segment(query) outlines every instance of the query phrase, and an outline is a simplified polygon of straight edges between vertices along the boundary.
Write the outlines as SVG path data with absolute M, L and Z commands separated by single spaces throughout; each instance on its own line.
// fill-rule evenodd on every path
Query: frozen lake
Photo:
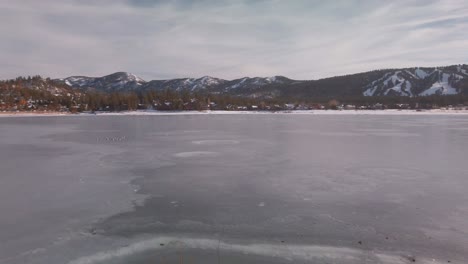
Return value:
M 35 264 L 82 263 L 341 263 L 345 264 L 376 263 L 468 263 L 468 116 L 444 115 L 281 115 L 267 114 L 225 115 L 31 117 L 0 118 L 0 264 L 31 263 Z

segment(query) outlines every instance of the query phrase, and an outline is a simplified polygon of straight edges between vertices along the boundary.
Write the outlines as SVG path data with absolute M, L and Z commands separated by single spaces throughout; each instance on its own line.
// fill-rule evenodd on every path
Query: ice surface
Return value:
M 202 151 L 194 151 L 192 152 L 182 152 L 174 154 L 175 157 L 183 158 L 198 157 L 214 157 L 219 155 L 220 154 L 216 152 Z
M 466 263 L 468 239 L 468 207 L 466 150 L 468 146 L 467 115 L 450 112 L 377 111 L 306 111 L 292 114 L 227 113 L 130 113 L 111 115 L 90 115 L 6 118 L 0 118 L 0 213 L 0 264 L 29 263 L 33 264 L 78 263 L 154 263 L 162 257 L 173 258 L 168 263 L 179 263 L 178 252 L 190 255 L 196 263 L 236 263 L 309 263 L 411 263 L 414 256 L 417 263 Z M 123 138 L 114 141 L 105 138 Z
M 236 140 L 199 140 L 195 141 L 192 141 L 193 144 L 200 145 L 230 145 L 239 144 L 240 142 Z
M 344 111 L 328 110 L 306 110 L 284 111 L 277 111 L 273 112 L 267 111 L 176 111 L 172 112 L 164 111 L 133 111 L 111 112 L 105 112 L 94 114 L 89 114 L 85 113 L 79 114 L 55 113 L 45 113 L 41 114 L 20 112 L 16 113 L 1 113 L 0 118 L 17 117 L 35 117 L 39 118 L 56 117 L 72 117 L 117 116 L 182 116 L 205 115 L 287 115 L 393 115 L 444 115 L 468 115 L 468 110 L 456 110 L 434 109 L 421 111 L 411 110 L 400 110 L 390 109 L 388 110 L 348 110 Z

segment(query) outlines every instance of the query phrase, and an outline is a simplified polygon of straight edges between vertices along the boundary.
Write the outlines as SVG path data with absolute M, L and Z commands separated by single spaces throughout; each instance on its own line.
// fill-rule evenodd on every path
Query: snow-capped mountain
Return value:
M 168 89 L 176 91 L 205 92 L 232 94 L 240 95 L 245 94 L 249 95 L 251 93 L 263 88 L 274 85 L 278 85 L 292 83 L 293 81 L 282 76 L 266 77 L 253 77 L 255 78 L 245 77 L 240 79 L 230 80 L 226 80 L 207 76 L 200 78 L 189 78 L 166 80 L 157 80 L 151 81 L 143 85 L 142 89 L 147 90 L 164 90 Z
M 105 91 L 125 91 L 134 90 L 140 87 L 147 82 L 133 74 L 122 72 L 117 72 L 106 76 L 98 77 L 74 76 L 59 80 L 70 86 L 75 88 L 88 89 L 93 89 Z
M 258 77 L 249 78 L 251 77 L 246 77 L 228 82 L 224 88 L 225 92 L 233 89 L 237 89 L 248 88 L 253 89 L 273 84 L 285 84 L 293 82 L 293 81 L 285 77 L 281 76 L 274 76 L 272 77 L 268 77 L 264 78 Z
M 468 67 L 465 65 L 457 65 L 459 66 L 454 66 L 435 68 L 412 68 L 386 71 L 383 76 L 371 82 L 363 88 L 364 92 L 363 93 L 364 96 L 417 96 L 440 95 L 450 95 L 459 94 L 461 90 L 459 83 L 468 78 Z
M 74 76 L 59 80 L 72 87 L 87 90 L 91 89 L 96 90 L 109 92 L 116 91 L 151 90 L 165 90 L 198 92 L 200 91 L 227 92 L 235 90 L 254 90 L 268 85 L 277 84 L 285 84 L 293 81 L 281 76 L 268 77 L 264 78 L 258 77 L 251 78 L 247 77 L 230 81 L 222 79 L 206 76 L 199 78 L 185 78 L 165 80 L 154 80 L 147 82 L 140 78 L 130 73 L 119 72 L 102 77 L 96 77 Z
M 184 90 L 192 92 L 204 90 L 208 89 L 212 89 L 219 86 L 225 84 L 226 80 L 215 78 L 209 76 L 205 76 L 201 78 L 188 78 L 165 80 L 154 80 L 149 82 L 144 85 L 143 89 L 148 90 L 165 90 L 167 89 L 177 91 L 182 91 Z
M 57 80 L 64 84 L 84 91 L 92 90 L 112 92 L 147 91 L 153 90 L 160 91 L 169 89 L 175 91 L 204 92 L 216 94 L 226 94 L 239 96 L 272 98 L 273 97 L 315 98 L 374 96 L 407 96 L 411 97 L 418 96 L 441 95 L 468 94 L 468 65 L 452 65 L 454 66 L 378 70 L 374 71 L 309 81 L 292 80 L 282 76 L 264 77 L 248 77 L 232 80 L 227 80 L 206 76 L 199 78 L 186 78 L 146 81 L 130 73 L 120 72 L 102 77 L 96 77 L 74 76 Z

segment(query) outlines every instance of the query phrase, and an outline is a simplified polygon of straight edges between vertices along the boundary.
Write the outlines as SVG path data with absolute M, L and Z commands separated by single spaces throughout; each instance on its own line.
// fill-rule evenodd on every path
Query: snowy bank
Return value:
M 343 115 L 468 115 L 468 110 L 451 110 L 436 109 L 432 110 L 423 110 L 419 111 L 415 110 L 304 110 L 282 111 L 210 111 L 212 110 L 204 111 L 133 111 L 111 112 L 81 113 L 77 114 L 65 113 L 29 113 L 25 112 L 7 113 L 0 113 L 0 117 L 51 117 L 68 116 L 72 117 L 95 116 L 153 116 L 192 115 L 273 115 Z

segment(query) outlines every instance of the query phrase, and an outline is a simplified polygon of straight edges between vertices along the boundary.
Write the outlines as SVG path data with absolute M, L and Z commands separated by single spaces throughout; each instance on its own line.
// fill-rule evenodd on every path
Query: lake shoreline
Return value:
M 100 112 L 90 113 L 92 112 L 80 113 L 48 112 L 39 113 L 23 112 L 0 112 L 0 117 L 57 117 L 74 116 L 78 117 L 83 116 L 153 116 L 186 115 L 253 115 L 285 114 L 302 115 L 468 115 L 468 110 L 445 110 L 441 109 L 421 110 L 398 110 L 391 109 L 387 110 L 293 110 L 289 111 L 285 110 L 281 111 L 225 111 L 217 110 L 195 111 L 168 111 L 146 110 L 131 111 L 111 112 Z

